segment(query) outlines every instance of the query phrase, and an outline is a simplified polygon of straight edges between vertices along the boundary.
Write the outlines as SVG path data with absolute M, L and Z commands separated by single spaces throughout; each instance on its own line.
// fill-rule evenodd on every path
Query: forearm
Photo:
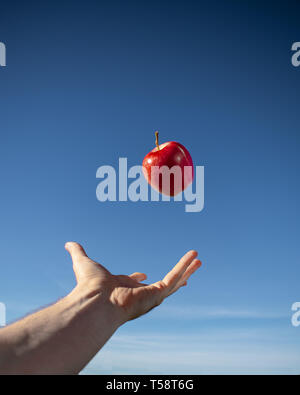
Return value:
M 102 347 L 120 325 L 116 314 L 112 306 L 104 300 L 101 294 L 90 292 L 77 286 L 69 295 L 55 304 L 5 328 L 0 330 L 0 374 L 78 374 L 84 367 Z

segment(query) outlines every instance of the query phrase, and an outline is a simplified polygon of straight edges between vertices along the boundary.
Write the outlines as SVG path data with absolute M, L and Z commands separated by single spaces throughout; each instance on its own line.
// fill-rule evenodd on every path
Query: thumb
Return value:
M 81 245 L 75 242 L 67 242 L 65 245 L 65 249 L 68 251 L 71 256 L 73 263 L 74 263 L 82 258 L 86 258 L 87 256 L 86 252 L 85 251 Z
M 73 268 L 77 282 L 78 283 L 84 277 L 87 270 L 86 266 L 90 264 L 86 263 L 83 262 L 86 257 L 87 259 L 87 255 L 81 245 L 75 242 L 68 242 L 65 244 L 65 248 L 69 253 L 71 257 L 73 264 Z
M 73 263 L 73 268 L 78 284 L 82 280 L 89 279 L 105 275 L 110 275 L 110 272 L 104 267 L 98 263 L 90 259 L 85 252 L 82 246 L 75 242 L 69 242 L 65 244 L 65 248 L 71 256 Z

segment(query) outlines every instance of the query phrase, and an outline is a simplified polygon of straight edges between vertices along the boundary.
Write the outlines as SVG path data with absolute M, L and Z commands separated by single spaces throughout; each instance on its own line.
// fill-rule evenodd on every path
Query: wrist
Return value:
M 76 308 L 79 315 L 89 315 L 89 317 L 93 318 L 93 324 L 96 330 L 100 326 L 104 325 L 114 331 L 125 322 L 124 318 L 118 308 L 110 302 L 109 297 L 99 289 L 94 287 L 90 287 L 89 284 L 82 283 L 77 285 L 65 298 L 67 303 L 77 307 Z

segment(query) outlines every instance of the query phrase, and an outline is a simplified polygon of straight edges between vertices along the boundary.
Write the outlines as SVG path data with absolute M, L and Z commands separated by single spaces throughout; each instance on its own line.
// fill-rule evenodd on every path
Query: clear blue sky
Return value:
M 300 162 L 299 111 L 300 69 L 291 65 L 291 44 L 300 39 L 298 2 L 214 1 L 105 1 L 25 3 L 2 1 L 0 5 L 0 40 L 7 45 L 7 68 L 0 68 L 0 172 L 1 176 L 0 235 L 1 252 L 0 301 L 7 305 L 7 317 L 9 322 L 65 295 L 75 285 L 70 259 L 64 249 L 64 243 L 70 239 L 82 243 L 91 257 L 99 261 L 114 273 L 146 272 L 151 282 L 160 279 L 188 249 L 197 249 L 204 265 L 187 287 L 142 319 L 125 324 L 86 369 L 86 373 L 296 373 L 300 371 L 300 329 L 291 326 L 291 304 L 300 299 L 299 203 L 300 193 L 299 180 Z M 158 128 L 161 142 L 173 140 L 181 142 L 189 149 L 195 164 L 205 166 L 205 209 L 199 213 L 185 213 L 183 203 L 101 203 L 96 200 L 96 169 L 102 165 L 117 165 L 119 157 L 127 157 L 130 166 L 142 163 L 144 155 L 154 147 L 154 132 Z

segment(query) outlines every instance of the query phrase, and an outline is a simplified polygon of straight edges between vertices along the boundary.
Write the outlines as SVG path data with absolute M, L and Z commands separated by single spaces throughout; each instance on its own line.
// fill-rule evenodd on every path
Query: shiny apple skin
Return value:
M 185 189 L 192 183 L 194 175 L 194 168 L 192 159 L 190 154 L 188 150 L 181 144 L 177 142 L 172 141 L 159 145 L 160 149 L 158 151 L 157 146 L 150 152 L 146 155 L 143 161 L 143 172 L 146 179 L 149 184 L 155 189 L 161 193 L 170 196 L 175 196 L 181 192 Z M 162 187 L 162 177 L 159 177 L 159 181 L 156 185 L 151 183 L 151 166 L 158 166 L 159 168 L 162 166 L 168 166 L 170 170 L 174 166 L 180 166 L 182 174 L 182 185 L 176 186 L 174 184 L 174 177 L 171 177 L 170 187 L 170 191 L 164 191 Z M 184 166 L 192 166 L 192 174 L 184 178 Z

